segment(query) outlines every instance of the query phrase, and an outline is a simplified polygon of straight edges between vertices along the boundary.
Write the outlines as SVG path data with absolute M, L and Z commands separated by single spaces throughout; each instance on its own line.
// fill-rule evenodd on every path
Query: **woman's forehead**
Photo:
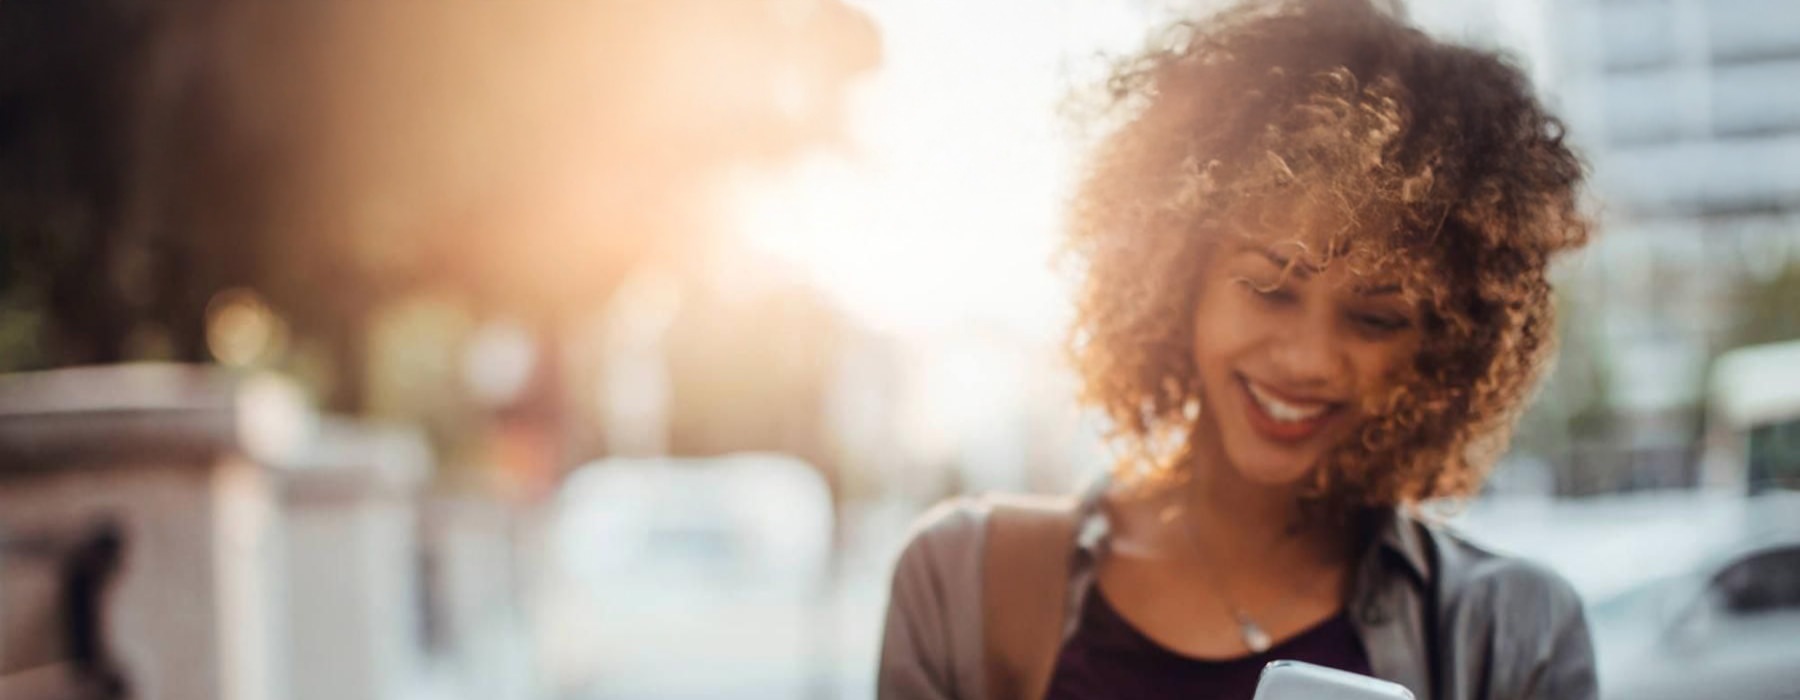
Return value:
M 1337 207 L 1302 201 L 1286 206 L 1265 206 L 1260 214 L 1233 227 L 1226 246 L 1233 252 L 1255 253 L 1283 266 L 1292 265 L 1299 270 L 1318 272 L 1340 267 L 1356 277 L 1388 278 L 1396 282 L 1412 275 L 1424 261 L 1421 251 L 1410 250 L 1400 244 L 1400 238 L 1392 235 L 1395 224 L 1384 217 L 1350 214 Z

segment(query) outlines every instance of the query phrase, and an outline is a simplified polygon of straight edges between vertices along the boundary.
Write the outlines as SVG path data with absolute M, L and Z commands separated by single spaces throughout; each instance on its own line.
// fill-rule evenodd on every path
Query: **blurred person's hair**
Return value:
M 1502 450 L 1554 347 L 1553 301 L 1545 270 L 1555 254 L 1584 245 L 1593 225 L 1577 207 L 1584 166 L 1564 141 L 1562 124 L 1539 103 L 1524 72 L 1497 53 L 1435 40 L 1367 0 L 1295 0 L 1241 3 L 1208 18 L 1174 25 L 1142 52 L 1114 64 L 1099 114 L 1114 123 L 1091 155 L 1073 202 L 1066 251 L 1081 277 L 1069 347 L 1082 381 L 1082 399 L 1105 411 L 1125 452 L 1114 472 L 1128 479 L 1177 476 L 1201 407 L 1192 351 L 1195 307 L 1207 256 L 1231 236 L 1294 247 L 1309 265 L 1350 265 L 1352 271 L 1395 275 L 1422 313 L 1420 352 L 1387 393 L 1364 407 L 1371 418 L 1316 468 L 1308 502 L 1333 514 L 1473 494 Z

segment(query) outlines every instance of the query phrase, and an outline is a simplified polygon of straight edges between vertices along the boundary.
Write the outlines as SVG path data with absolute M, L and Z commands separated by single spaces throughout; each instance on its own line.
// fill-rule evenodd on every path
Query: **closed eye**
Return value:
M 1371 313 L 1351 313 L 1350 318 L 1358 325 L 1381 334 L 1389 334 L 1401 331 L 1411 326 L 1411 320 L 1403 316 Z

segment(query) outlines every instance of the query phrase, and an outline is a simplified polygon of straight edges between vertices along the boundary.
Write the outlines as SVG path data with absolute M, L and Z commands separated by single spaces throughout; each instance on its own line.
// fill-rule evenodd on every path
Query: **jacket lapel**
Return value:
M 1436 700 L 1431 671 L 1429 597 L 1432 573 L 1426 539 L 1414 521 L 1392 508 L 1374 511 L 1373 536 L 1358 562 L 1348 612 L 1367 655 L 1374 675 L 1405 685 L 1417 700 Z

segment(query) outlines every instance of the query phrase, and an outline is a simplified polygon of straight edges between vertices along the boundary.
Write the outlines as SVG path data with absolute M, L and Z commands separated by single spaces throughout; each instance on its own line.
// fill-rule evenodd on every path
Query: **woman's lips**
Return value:
M 1246 406 L 1246 413 L 1252 428 L 1268 440 L 1283 443 L 1297 443 L 1313 437 L 1335 416 L 1342 404 L 1334 402 L 1310 402 L 1296 401 L 1277 395 L 1274 391 L 1256 384 L 1249 378 L 1239 375 L 1240 393 Z

